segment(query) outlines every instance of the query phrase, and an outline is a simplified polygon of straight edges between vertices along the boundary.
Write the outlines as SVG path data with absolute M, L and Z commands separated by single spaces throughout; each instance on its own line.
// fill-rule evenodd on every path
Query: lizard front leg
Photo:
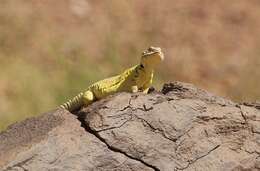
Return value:
M 89 91 L 84 92 L 83 97 L 83 102 L 85 106 L 86 104 L 86 106 L 92 103 L 93 101 L 94 103 L 95 98 L 96 100 L 94 93 L 92 91 L 88 90 Z
M 149 88 L 147 88 L 142 91 L 144 94 L 147 94 L 149 90 Z
M 150 76 L 152 77 L 148 80 L 150 81 L 148 81 L 144 84 L 142 88 L 142 92 L 145 94 L 147 94 L 152 83 L 152 78 L 154 77 Z
M 136 85 L 131 87 L 131 92 L 133 93 L 137 93 L 138 91 L 138 86 Z

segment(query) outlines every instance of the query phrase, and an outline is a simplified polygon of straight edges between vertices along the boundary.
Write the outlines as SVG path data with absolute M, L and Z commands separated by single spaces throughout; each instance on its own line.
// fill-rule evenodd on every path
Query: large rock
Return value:
M 0 134 L 0 167 L 4 170 L 128 170 L 163 170 L 167 171 L 180 170 L 260 170 L 260 112 L 257 108 L 258 104 L 237 104 L 231 101 L 215 96 L 189 84 L 177 83 L 166 84 L 161 92 L 153 92 L 147 95 L 139 93 L 135 94 L 121 93 L 99 101 L 81 110 L 74 115 L 63 110 L 58 110 L 15 124 Z

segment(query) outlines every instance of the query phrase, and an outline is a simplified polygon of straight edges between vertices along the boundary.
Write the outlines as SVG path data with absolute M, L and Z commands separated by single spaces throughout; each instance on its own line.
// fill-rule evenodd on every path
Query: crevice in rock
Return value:
M 152 131 L 154 132 L 158 131 L 163 137 L 175 143 L 177 140 L 177 138 L 171 139 L 173 138 L 171 138 L 166 135 L 165 134 L 163 130 L 158 128 L 156 128 L 153 126 L 147 121 L 146 120 L 135 115 L 136 118 L 142 121 L 142 123 L 144 123 L 149 126 Z
M 142 108 L 140 107 L 136 108 L 132 107 L 131 100 L 132 102 L 132 96 L 129 100 L 128 105 L 123 108 L 117 111 L 119 112 L 126 111 L 124 110 L 131 109 L 133 111 L 140 110 L 146 112 L 154 109 L 152 106 L 148 108 L 147 107 L 144 103 Z
M 152 106 L 148 108 L 147 108 L 145 104 L 143 104 L 143 108 L 139 108 L 141 107 L 135 109 L 140 110 L 146 112 L 154 109 Z
M 252 129 L 252 133 L 256 134 L 260 134 L 260 132 L 256 131 Z
M 120 112 L 127 110 L 128 109 L 132 109 L 131 105 L 132 97 L 133 96 L 131 96 L 128 102 L 128 105 L 126 106 L 122 109 L 118 110 L 118 112 L 122 111 Z
M 199 160 L 207 156 L 214 151 L 220 147 L 220 145 L 216 145 L 216 146 L 203 155 L 202 155 L 198 157 L 193 160 L 189 161 L 188 162 L 187 166 L 181 168 L 177 168 L 174 170 L 184 170 L 188 168 L 193 164 Z
M 81 126 L 89 133 L 93 135 L 106 145 L 108 149 L 116 153 L 118 153 L 122 154 L 128 158 L 132 159 L 133 160 L 137 161 L 152 169 L 156 171 L 160 171 L 160 169 L 155 166 L 152 165 L 144 161 L 143 160 L 130 155 L 120 149 L 110 145 L 111 144 L 107 143 L 105 139 L 99 135 L 97 131 L 92 130 L 89 126 L 89 125 L 86 124 L 84 120 L 84 117 L 78 117 L 78 119 L 81 123 Z
M 175 153 L 179 147 L 185 140 L 186 139 L 182 139 L 181 141 L 179 141 L 183 136 L 188 135 L 190 137 L 189 133 L 193 128 L 193 127 L 192 125 L 189 129 L 177 137 L 176 142 L 176 144 Z
M 236 106 L 240 111 L 241 115 L 244 120 L 244 123 L 247 124 L 248 123 L 247 118 L 243 111 L 243 110 L 240 105 L 236 105 Z
M 203 116 L 199 116 L 195 117 L 203 121 L 207 122 L 213 120 L 223 120 L 228 118 L 224 116 L 225 117 L 217 117 Z
M 28 171 L 29 170 L 25 168 L 24 165 L 27 165 L 25 164 L 32 160 L 35 156 L 34 154 L 33 156 L 32 156 L 29 158 L 15 164 L 6 168 L 6 169 L 2 171 L 5 171 L 12 170 L 13 168 L 18 167 L 24 170 L 24 171 Z
M 130 98 L 127 106 L 126 106 L 122 109 L 118 110 L 118 112 L 121 111 L 121 112 L 127 110 L 127 109 L 131 109 L 131 100 L 133 99 Z
M 181 99 L 179 98 L 176 96 L 177 97 L 173 96 L 174 97 L 170 96 L 164 95 L 166 97 L 161 97 L 155 100 L 154 99 L 152 104 L 155 105 L 153 106 L 159 105 L 165 102 L 177 101 Z
M 129 116 L 131 116 L 130 119 L 129 119 L 125 121 L 120 125 L 116 127 L 115 126 L 113 127 L 106 128 L 95 132 L 97 132 L 97 133 L 110 130 L 115 129 L 121 128 L 123 126 L 128 122 L 132 120 L 132 115 Z
M 258 155 L 257 158 L 260 156 L 260 152 L 256 151 L 257 150 L 250 152 L 252 151 L 249 151 L 245 149 L 244 151 L 249 154 L 257 154 Z
M 253 107 L 259 110 L 260 110 L 260 102 L 244 102 L 240 104 L 250 107 Z

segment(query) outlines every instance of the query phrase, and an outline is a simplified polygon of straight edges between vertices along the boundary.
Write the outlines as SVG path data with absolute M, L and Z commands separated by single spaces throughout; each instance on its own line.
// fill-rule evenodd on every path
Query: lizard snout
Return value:
M 160 47 L 156 47 L 150 46 L 148 49 L 149 52 L 160 52 L 161 50 L 161 48 Z

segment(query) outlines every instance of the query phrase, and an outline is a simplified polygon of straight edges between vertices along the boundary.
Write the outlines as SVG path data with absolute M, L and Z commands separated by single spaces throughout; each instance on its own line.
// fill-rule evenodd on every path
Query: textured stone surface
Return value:
M 52 170 L 108 170 L 141 170 L 150 171 L 151 169 L 140 162 L 132 159 L 118 152 L 110 150 L 106 145 L 93 135 L 85 131 L 85 130 L 75 116 L 63 110 L 60 110 L 53 112 L 34 119 L 30 119 L 20 124 L 15 125 L 5 132 L 0 135 L 0 150 L 1 148 L 0 158 L 2 170 L 14 171 L 27 170 L 31 171 Z M 55 118 L 55 122 L 51 120 Z M 50 125 L 48 122 L 54 123 Z M 7 145 L 9 141 L 11 145 Z M 46 127 L 47 124 L 48 130 Z
M 181 170 L 231 170 L 260 170 L 260 111 L 256 105 L 240 104 L 213 95 L 192 85 L 177 82 L 164 85 L 163 90 L 146 95 L 139 93 L 135 94 L 121 93 L 99 101 L 87 107 L 76 113 L 77 117 L 63 110 L 54 111 L 33 119 L 29 119 L 21 123 L 15 124 L 6 131 L 0 134 L 0 166 L 5 170 L 162 170 L 166 171 Z

